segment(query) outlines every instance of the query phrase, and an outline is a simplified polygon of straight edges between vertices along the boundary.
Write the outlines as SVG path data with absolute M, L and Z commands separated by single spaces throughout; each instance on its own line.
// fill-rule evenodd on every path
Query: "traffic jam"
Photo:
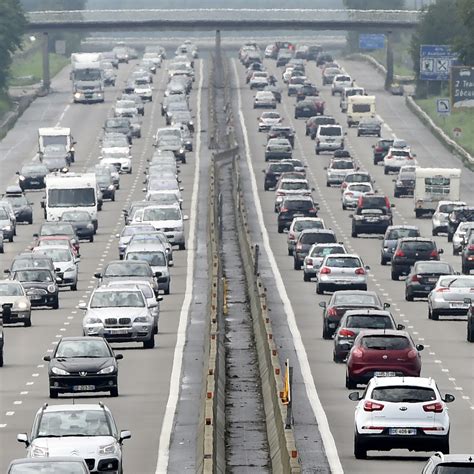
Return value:
M 404 450 L 438 452 L 428 465 L 450 453 L 450 434 L 457 429 L 451 424 L 447 405 L 455 400 L 455 395 L 441 392 L 434 378 L 423 376 L 423 343 L 401 318 L 375 285 L 374 271 L 354 249 L 357 241 L 370 242 L 372 256 L 379 257 L 380 273 L 387 272 L 387 279 L 397 283 L 398 292 L 406 302 L 425 301 L 425 317 L 434 325 L 442 318 L 466 326 L 464 342 L 474 342 L 474 275 L 469 274 L 474 267 L 474 206 L 461 200 L 461 169 L 422 167 L 418 162 L 416 153 L 408 141 L 389 132 L 377 111 L 377 97 L 356 82 L 334 57 L 318 46 L 297 45 L 283 41 L 269 44 L 264 51 L 254 42 L 245 43 L 239 50 L 239 83 L 251 89 L 258 133 L 252 137 L 255 178 L 263 181 L 259 193 L 267 227 L 280 242 L 273 245 L 277 252 L 287 252 L 291 267 L 300 274 L 305 286 L 298 287 L 319 295 L 319 301 L 322 332 L 314 335 L 313 344 L 330 344 L 334 364 L 343 365 L 350 400 L 356 402 L 354 418 L 346 424 L 347 433 L 354 427 L 353 457 L 366 460 L 368 451 Z M 355 155 L 351 143 L 362 143 L 371 163 L 365 167 Z M 282 257 L 279 261 L 283 280 L 288 281 L 289 294 L 296 286 Z M 407 220 L 397 209 L 400 202 L 412 202 L 411 214 Z M 334 202 L 344 211 L 345 221 L 335 217 Z M 403 95 L 403 88 L 396 85 L 388 89 L 391 95 Z M 253 117 L 250 113 L 246 130 L 251 134 Z M 375 170 L 383 168 L 382 178 L 375 179 Z M 444 248 L 439 248 L 439 235 L 446 241 Z M 431 221 L 431 236 L 426 231 L 426 221 Z M 449 250 L 456 259 L 443 258 Z M 259 142 L 263 142 L 264 152 L 257 150 Z M 332 201 L 324 207 L 317 202 Z M 333 115 L 328 110 L 339 111 Z
M 127 78 L 103 125 L 95 160 L 87 162 L 77 151 L 72 128 L 60 126 L 38 128 L 38 150 L 34 159 L 19 168 L 14 184 L 8 186 L 0 201 L 0 240 L 4 277 L 0 282 L 0 305 L 3 323 L 1 330 L 0 366 L 16 364 L 9 357 L 9 349 L 19 336 L 12 326 L 24 326 L 26 331 L 35 331 L 35 310 L 49 308 L 53 314 L 59 311 L 67 293 L 81 290 L 81 256 L 101 232 L 101 211 L 118 198 L 126 203 L 118 232 L 113 236 L 116 256 L 104 263 L 101 271 L 89 276 L 96 282 L 87 301 L 80 301 L 77 307 L 82 319 L 82 331 L 72 336 L 60 337 L 49 354 L 44 356 L 49 382 L 49 399 L 75 397 L 75 402 L 39 406 L 30 434 L 18 434 L 18 440 L 26 446 L 25 459 L 13 461 L 8 472 L 116 472 L 123 473 L 122 443 L 132 436 L 130 431 L 117 429 L 112 412 L 104 403 L 84 400 L 84 395 L 97 393 L 119 397 L 119 362 L 124 356 L 113 349 L 115 343 L 124 343 L 148 350 L 154 349 L 160 334 L 160 302 L 173 291 L 173 269 L 176 253 L 186 249 L 185 224 L 180 168 L 188 163 L 194 144 L 194 125 L 189 103 L 194 81 L 194 61 L 198 56 L 198 48 L 187 40 L 178 47 L 174 55 L 167 59 L 164 47 L 148 46 L 142 57 L 132 48 L 122 43 L 107 53 L 74 53 L 71 58 L 72 107 L 85 107 L 94 115 L 94 103 L 104 102 L 109 88 L 118 85 L 119 68 L 127 68 Z M 160 68 L 164 69 L 164 92 L 161 105 L 155 109 L 161 111 L 160 126 L 149 139 L 152 145 L 146 151 L 144 176 L 137 176 L 141 169 L 134 153 L 135 143 L 145 135 L 145 125 L 154 100 L 159 100 L 152 82 Z M 35 218 L 38 222 L 41 214 L 41 223 L 27 248 L 15 255 L 9 247 L 17 235 L 28 235 Z M 125 197 L 130 191 L 131 184 L 127 174 L 143 182 L 142 197 L 135 201 Z M 34 210 L 30 197 L 41 192 L 41 208 Z M 73 447 L 77 455 L 69 457 Z

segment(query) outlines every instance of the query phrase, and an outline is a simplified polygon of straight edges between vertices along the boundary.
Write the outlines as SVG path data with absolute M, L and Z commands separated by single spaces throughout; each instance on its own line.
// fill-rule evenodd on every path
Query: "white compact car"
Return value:
M 276 107 L 276 100 L 274 94 L 270 91 L 258 91 L 255 96 L 254 101 L 253 108 L 270 108 L 275 109 Z
M 449 454 L 449 444 L 450 420 L 446 404 L 454 401 L 455 397 L 446 393 L 443 399 L 433 378 L 411 377 L 373 377 L 369 382 L 365 390 L 361 396 L 358 392 L 353 392 L 348 396 L 352 400 L 358 402 L 355 412 L 354 456 L 358 459 L 365 459 L 369 450 L 388 451 L 394 449 L 406 449 L 418 451 L 440 451 Z

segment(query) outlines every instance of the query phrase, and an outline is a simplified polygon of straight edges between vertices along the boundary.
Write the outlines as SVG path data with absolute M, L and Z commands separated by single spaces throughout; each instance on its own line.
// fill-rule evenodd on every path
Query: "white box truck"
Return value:
M 73 100 L 76 103 L 85 103 L 104 102 L 104 80 L 105 82 L 104 72 L 101 66 L 102 53 L 73 53 L 71 56 L 71 73 Z

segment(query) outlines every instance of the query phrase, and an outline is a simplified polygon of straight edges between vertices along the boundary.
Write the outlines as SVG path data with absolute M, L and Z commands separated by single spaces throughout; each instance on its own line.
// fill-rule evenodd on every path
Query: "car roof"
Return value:
M 406 237 L 399 239 L 400 244 L 401 243 L 408 242 L 429 242 L 435 244 L 435 241 L 432 239 L 425 237 Z
M 370 308 L 362 308 L 360 309 L 355 309 L 349 310 L 345 312 L 344 317 L 350 316 L 352 315 L 365 316 L 363 315 L 370 316 L 388 316 L 393 319 L 393 315 L 389 311 Z
M 396 336 L 405 337 L 411 340 L 409 333 L 407 331 L 394 329 L 366 329 L 368 330 L 363 330 L 360 334 L 361 338 L 365 336 Z
M 430 457 L 430 461 L 435 465 L 449 463 L 468 463 L 474 465 L 474 454 L 444 454 L 441 452 L 437 452 Z
M 95 341 L 93 340 L 100 341 L 106 341 L 103 337 L 99 336 L 65 336 L 60 339 L 60 342 L 65 341 L 88 341 L 90 340 Z
M 431 388 L 436 388 L 436 384 L 434 380 L 430 377 L 416 377 L 396 376 L 391 377 L 374 377 L 370 380 L 370 384 L 380 387 L 381 386 L 392 386 L 396 385 L 417 386 Z
M 84 465 L 86 464 L 83 458 L 76 456 L 51 456 L 53 457 L 27 458 L 18 458 L 11 461 L 10 466 L 21 464 L 30 464 L 43 463 L 47 462 L 48 463 L 52 462 L 54 463 L 67 462 L 71 462 L 80 463 Z
M 132 242 L 128 245 L 126 249 L 126 254 L 133 250 L 134 251 L 160 251 L 164 252 L 165 250 L 163 245 L 161 241 L 157 239 L 153 240 L 155 241 L 149 242 L 151 241 L 144 242 L 140 241 L 136 242 Z
M 105 410 L 109 411 L 107 407 L 101 403 L 92 404 L 92 403 L 85 404 L 81 404 L 75 403 L 77 404 L 72 404 L 50 405 L 46 404 L 46 406 L 42 407 L 42 410 L 49 412 L 73 411 L 91 410 L 92 411 L 96 410 L 98 411 Z
M 321 234 L 325 233 L 326 234 L 330 234 L 335 235 L 335 233 L 334 231 L 330 229 L 310 228 L 311 229 L 306 229 L 302 230 L 301 234 L 299 235 L 312 233 L 315 234 Z M 332 245 L 333 245 L 337 243 L 332 243 Z M 338 244 L 341 245 L 343 244 Z
M 404 229 L 415 230 L 419 230 L 418 226 L 412 225 L 407 225 L 403 224 L 401 225 L 392 225 L 387 228 L 387 231 L 397 229 Z
M 331 258 L 335 257 L 335 258 L 339 257 L 344 258 L 356 258 L 360 260 L 362 258 L 357 254 L 341 253 L 337 253 L 335 254 L 331 254 L 326 256 L 325 258 Z M 365 291 L 364 293 L 366 293 Z

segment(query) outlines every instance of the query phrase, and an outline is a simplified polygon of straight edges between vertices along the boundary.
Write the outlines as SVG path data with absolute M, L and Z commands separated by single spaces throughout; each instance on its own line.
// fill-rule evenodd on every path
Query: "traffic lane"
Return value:
M 377 113 L 388 123 L 395 134 L 399 137 L 406 139 L 411 145 L 421 166 L 426 167 L 443 167 L 462 168 L 461 186 L 463 195 L 472 196 L 474 192 L 474 172 L 464 167 L 462 161 L 447 150 L 440 142 L 406 105 L 404 97 L 394 97 L 383 89 L 384 79 L 369 66 L 357 61 L 341 60 L 340 63 L 349 74 L 356 79 L 357 84 L 367 88 L 369 93 L 374 92 L 377 98 Z
M 176 331 L 176 322 L 177 318 L 176 309 L 179 306 L 183 291 L 182 282 L 184 281 L 183 272 L 185 273 L 185 252 L 177 252 L 175 260 L 175 268 L 172 269 L 172 275 L 176 277 L 176 281 L 173 277 L 173 296 L 166 297 L 162 305 L 162 314 L 160 328 L 162 332 L 158 337 L 158 343 L 166 350 L 160 351 L 159 360 L 160 368 L 168 366 L 163 362 L 170 360 L 173 352 L 172 349 L 174 345 L 174 334 Z M 128 370 L 121 370 L 121 383 L 120 387 L 121 391 L 130 390 L 140 387 L 147 387 L 146 393 L 152 392 L 157 394 L 151 403 L 155 405 L 155 400 L 163 406 L 162 400 L 166 398 L 167 393 L 160 397 L 158 393 L 163 390 L 163 385 L 160 381 L 159 387 L 154 387 L 158 390 L 150 390 L 149 381 L 150 374 L 148 365 L 154 366 L 154 361 L 148 362 L 151 355 L 144 359 L 138 351 L 130 351 L 133 356 L 132 367 Z M 116 244 L 116 241 L 112 242 L 109 240 L 114 234 L 114 230 L 110 231 L 110 227 L 120 221 L 119 217 L 125 201 L 119 200 L 112 204 L 115 209 L 114 215 L 111 215 L 110 223 L 109 227 L 104 227 L 104 242 L 106 249 L 109 244 L 111 249 L 114 254 L 117 248 L 110 244 Z M 149 413 L 146 412 L 141 415 L 141 422 L 135 431 L 140 433 L 135 442 L 141 450 L 146 444 L 145 439 L 150 439 L 150 433 L 143 433 L 148 438 L 142 438 L 140 431 L 142 425 L 146 426 L 148 420 L 154 428 L 159 425 L 156 419 L 150 418 Z M 190 197 L 191 191 L 186 185 L 192 182 L 191 176 L 193 172 L 188 164 L 182 170 L 183 185 L 188 189 L 184 191 L 185 203 L 185 210 Z M 97 251 L 100 241 L 98 237 L 97 242 L 92 246 L 95 250 L 94 254 L 91 259 L 90 267 L 85 268 L 86 278 L 94 273 L 97 269 L 96 265 L 99 257 L 105 260 L 104 255 L 97 255 Z M 144 469 L 140 466 L 144 463 L 142 453 L 138 452 L 135 458 L 138 462 L 138 466 L 133 469 L 137 472 L 152 472 L 150 467 L 152 463 Z M 82 327 L 80 323 L 83 318 L 79 314 L 77 323 L 70 328 L 73 334 L 80 333 Z M 141 364 L 148 368 L 144 372 L 140 372 L 143 377 L 138 381 L 134 378 L 138 368 Z M 137 181 L 138 187 L 133 196 L 133 199 L 140 199 L 143 195 L 141 188 L 140 181 Z M 146 155 L 151 154 L 151 137 L 158 124 L 154 123 L 149 132 L 150 141 Z M 46 374 L 42 381 L 44 386 L 38 399 L 42 400 L 47 391 Z M 31 417 L 29 414 L 22 428 L 23 430 L 31 425 Z M 128 413 L 127 406 L 120 406 L 119 413 Z M 89 290 L 84 293 L 82 300 L 87 300 Z M 125 385 L 125 389 L 122 387 L 124 379 L 131 382 Z M 136 170 L 136 177 L 140 179 L 140 170 Z M 34 410 L 41 404 L 34 402 Z M 132 411 L 135 420 L 137 415 L 137 411 Z M 119 193 L 129 187 L 124 185 Z M 70 308 L 77 313 L 74 305 Z M 111 255 L 111 258 L 115 259 L 116 255 Z M 93 279 L 87 283 L 95 283 Z M 161 369 L 162 375 L 164 375 L 164 369 Z M 110 399 L 106 399 L 106 403 L 109 403 Z M 125 360 L 121 364 L 126 365 Z M 142 406 L 146 402 L 140 402 Z M 155 406 L 153 413 L 157 411 Z M 153 358 L 157 355 L 153 353 Z M 176 299 L 180 301 L 172 301 Z M 129 377 L 133 373 L 133 377 Z M 131 179 L 132 177 L 125 177 Z M 155 103 L 159 101 L 155 100 Z M 129 386 L 133 384 L 133 387 Z M 143 163 L 144 155 L 142 161 Z
M 300 331 L 307 337 L 304 337 L 315 381 L 324 381 L 324 385 L 318 385 L 318 390 L 330 421 L 331 427 L 335 427 L 334 432 L 338 446 L 342 446 L 342 458 L 347 460 L 350 465 L 350 472 L 354 472 L 352 452 L 352 423 L 354 411 L 354 405 L 347 401 L 347 392 L 344 388 L 344 367 L 334 365 L 332 361 L 332 343 L 321 340 L 321 344 L 315 344 L 315 338 L 321 338 L 322 327 L 321 322 L 321 313 L 317 306 L 317 302 L 328 299 L 319 297 L 314 294 L 314 285 L 305 285 L 302 281 L 302 273 L 292 271 L 292 260 L 287 256 L 286 239 L 276 232 L 276 216 L 273 212 L 274 193 L 263 191 L 263 178 L 259 179 L 257 174 L 258 183 L 263 207 L 266 226 L 269 231 L 273 250 L 285 281 L 286 287 L 296 314 Z M 263 158 L 262 146 L 265 142 L 265 135 L 258 133 L 254 127 L 258 113 L 252 110 L 252 93 L 244 91 L 245 98 L 244 102 L 249 108 L 244 110 L 247 120 L 251 149 L 254 153 L 254 159 L 256 172 L 265 165 Z M 342 218 L 332 218 L 323 211 L 320 215 L 326 219 L 327 224 L 336 223 Z M 323 182 L 319 186 L 319 191 L 322 197 L 326 191 L 322 188 Z M 377 470 L 380 466 L 369 463 L 371 469 Z M 361 463 L 361 472 L 368 468 L 365 463 Z M 419 464 L 413 464 L 413 471 L 419 470 Z M 317 176 L 325 178 L 325 174 L 313 172 Z M 287 112 L 286 119 L 292 122 Z M 393 453 L 386 456 L 393 459 Z M 308 308 L 317 308 L 312 310 L 308 313 Z M 300 135 L 300 140 L 304 140 L 304 136 Z M 337 387 L 341 389 L 330 388 L 329 387 Z M 305 152 L 300 152 L 301 157 Z M 341 407 L 346 409 L 341 412 Z M 407 452 L 402 452 L 404 457 Z M 453 435 L 453 443 L 456 442 Z M 408 463 L 404 462 L 404 468 Z

